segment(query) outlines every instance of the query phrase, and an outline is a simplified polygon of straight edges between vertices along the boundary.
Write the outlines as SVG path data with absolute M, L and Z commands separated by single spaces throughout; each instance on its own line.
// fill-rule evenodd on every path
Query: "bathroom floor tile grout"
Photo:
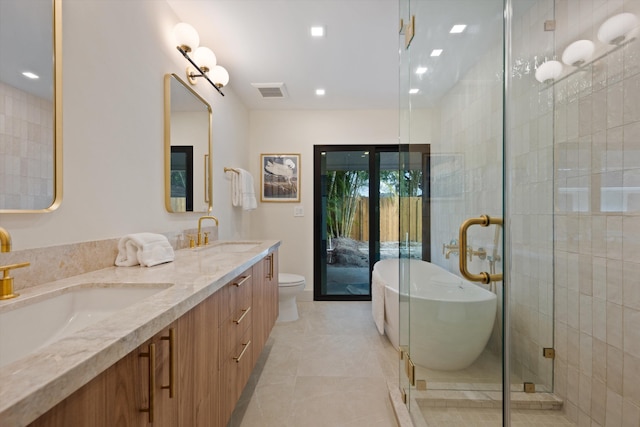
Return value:
M 260 357 L 228 425 L 234 427 L 386 427 L 397 425 L 388 393 L 387 382 L 398 382 L 398 354 L 386 337 L 379 335 L 371 318 L 371 304 L 367 302 L 299 302 L 298 306 L 300 317 L 297 321 L 277 323 Z M 483 408 L 432 407 L 420 405 L 420 411 L 430 427 L 479 425 L 496 426 L 501 425 L 500 411 Z M 569 426 L 573 425 L 564 418 L 561 411 L 514 409 L 513 425 L 530 425 Z
M 229 423 L 229 427 L 341 427 L 387 427 L 397 425 L 388 395 L 387 380 L 397 380 L 397 355 L 389 342 L 378 334 L 371 317 L 371 306 L 369 302 L 298 302 L 300 317 L 297 321 L 277 323 L 255 368 Z

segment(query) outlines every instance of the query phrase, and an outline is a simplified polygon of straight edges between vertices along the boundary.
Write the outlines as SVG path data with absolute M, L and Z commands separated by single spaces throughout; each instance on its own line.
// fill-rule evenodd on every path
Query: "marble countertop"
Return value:
M 153 267 L 112 267 L 22 290 L 21 296 L 14 300 L 0 301 L 0 308 L 10 304 L 18 304 L 41 294 L 90 283 L 129 284 L 172 284 L 168 288 L 122 310 L 95 325 L 91 325 L 67 337 L 53 343 L 21 359 L 0 368 L 0 426 L 26 426 L 122 358 L 261 259 L 278 248 L 281 242 L 274 240 L 253 241 L 258 245 L 243 252 L 230 252 L 210 249 L 225 243 L 243 243 L 218 241 L 207 247 L 175 251 L 175 261 Z

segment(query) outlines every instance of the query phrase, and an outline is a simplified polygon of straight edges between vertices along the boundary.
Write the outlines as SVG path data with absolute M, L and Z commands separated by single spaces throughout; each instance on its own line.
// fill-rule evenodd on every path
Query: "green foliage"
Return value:
M 336 237 L 349 237 L 355 219 L 355 215 L 360 193 L 363 189 L 368 188 L 369 179 L 369 175 L 367 171 L 327 171 L 327 193 L 328 197 L 327 210 L 327 224 L 329 236 Z

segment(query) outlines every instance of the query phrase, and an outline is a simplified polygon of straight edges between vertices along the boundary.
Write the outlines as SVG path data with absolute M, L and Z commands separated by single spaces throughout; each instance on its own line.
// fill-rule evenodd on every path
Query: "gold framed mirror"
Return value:
M 212 110 L 211 105 L 175 74 L 166 74 L 164 81 L 164 135 L 165 157 L 165 207 L 170 212 L 212 212 L 212 175 L 211 171 L 212 133 Z
M 62 0 L 0 0 L 0 120 L 0 153 L 4 161 L 0 163 L 0 213 L 32 213 L 53 211 L 61 205 L 62 194 Z

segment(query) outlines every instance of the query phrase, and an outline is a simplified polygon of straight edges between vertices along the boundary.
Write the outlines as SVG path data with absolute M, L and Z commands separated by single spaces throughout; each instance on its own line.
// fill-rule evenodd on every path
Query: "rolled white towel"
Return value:
M 118 254 L 115 261 L 115 266 L 134 266 L 139 264 L 143 266 L 149 267 L 172 261 L 176 258 L 173 249 L 165 236 L 159 234 L 149 233 L 137 233 L 127 235 L 121 238 L 118 244 Z

